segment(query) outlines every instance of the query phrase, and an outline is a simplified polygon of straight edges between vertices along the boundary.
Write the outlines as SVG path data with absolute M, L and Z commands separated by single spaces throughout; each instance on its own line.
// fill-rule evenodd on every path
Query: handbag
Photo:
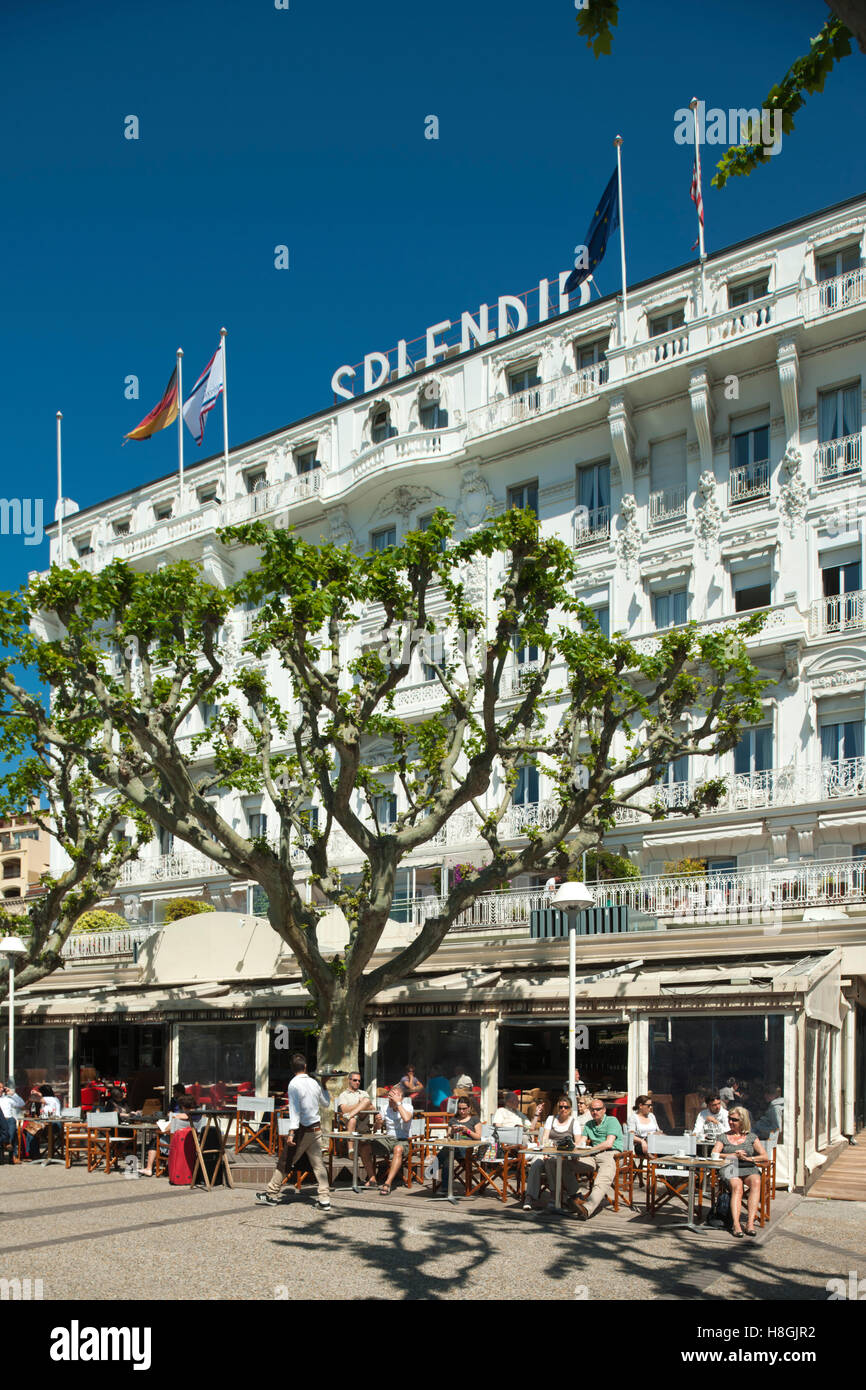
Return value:
M 555 1146 L 558 1151 L 571 1152 L 575 1151 L 575 1146 L 573 1138 L 569 1137 L 557 1141 Z

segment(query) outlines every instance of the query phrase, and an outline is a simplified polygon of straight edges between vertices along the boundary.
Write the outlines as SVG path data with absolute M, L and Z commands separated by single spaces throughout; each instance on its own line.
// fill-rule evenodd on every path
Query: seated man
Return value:
M 411 1100 L 405 1096 L 402 1084 L 398 1082 L 388 1093 L 388 1106 L 383 1115 L 377 1117 L 383 1131 L 374 1136 L 372 1143 L 386 1150 L 391 1160 L 386 1180 L 380 1189 L 381 1195 L 389 1195 L 395 1180 L 402 1167 L 404 1155 L 407 1151 L 413 1108 Z M 368 1176 L 364 1186 L 368 1188 L 376 1185 L 375 1172 L 373 1165 L 371 1143 L 364 1143 L 360 1145 L 362 1159 Z
M 710 1140 L 717 1140 L 722 1133 L 728 1133 L 729 1129 L 728 1112 L 723 1105 L 720 1093 L 712 1090 L 705 1095 L 705 1107 L 699 1113 L 692 1133 L 698 1138 Z
M 367 1091 L 361 1088 L 361 1074 L 355 1071 L 350 1073 L 347 1079 L 347 1088 L 337 1097 L 336 1110 L 344 1122 L 347 1132 L 369 1133 L 370 1128 L 370 1115 L 376 1110 Z
M 515 1092 L 499 1091 L 498 1096 L 498 1107 L 492 1117 L 491 1123 L 497 1128 L 519 1128 L 523 1130 L 530 1128 L 531 1123 L 527 1116 L 520 1111 L 518 1098 Z
M 623 1151 L 623 1137 L 621 1124 L 615 1117 L 607 1115 L 605 1102 L 594 1096 L 590 1102 L 590 1120 L 583 1126 L 583 1136 L 591 1148 L 602 1144 L 604 1152 L 578 1158 L 576 1165 L 577 1172 L 595 1176 L 591 1193 L 585 1202 L 576 1197 L 570 1200 L 578 1219 L 586 1220 L 596 1212 L 606 1198 L 611 1197 L 616 1177 L 616 1160 L 613 1153 Z

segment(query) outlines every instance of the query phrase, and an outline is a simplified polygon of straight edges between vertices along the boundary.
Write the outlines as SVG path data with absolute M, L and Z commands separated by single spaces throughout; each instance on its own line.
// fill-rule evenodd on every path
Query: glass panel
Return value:
M 539 1025 L 503 1025 L 500 1029 L 498 1087 L 508 1090 L 527 1091 L 536 1088 L 548 1092 L 551 1098 L 568 1087 L 568 1033 L 566 1024 L 547 1023 Z M 585 1024 L 578 1017 L 578 1024 L 587 1031 L 587 1046 L 579 1049 L 576 1059 L 582 1079 L 590 1090 L 625 1095 L 627 1090 L 628 1028 L 626 1024 L 605 1025 Z
M 195 1095 L 199 1094 L 194 1087 L 210 1090 L 212 1098 L 226 1100 L 239 1093 L 254 1094 L 256 1025 L 250 1023 L 178 1024 L 178 1079 Z
M 842 398 L 841 407 L 843 436 L 859 433 L 861 426 L 860 393 L 859 383 L 845 388 L 840 393 Z
M 26 1101 L 33 1086 L 50 1085 L 63 1106 L 70 1104 L 69 1093 L 69 1028 L 29 1027 L 16 1022 L 15 1035 L 15 1077 L 17 1093 Z
M 816 1061 L 817 1053 L 818 1023 L 813 1020 L 807 1020 L 806 1025 L 804 1118 L 806 1152 L 814 1146 L 815 1132 L 816 1088 Z
M 839 402 L 839 394 L 836 390 L 827 392 L 819 392 L 819 443 L 825 443 L 842 437 L 837 427 L 837 406 Z
M 371 540 L 371 546 L 374 552 L 381 552 L 396 544 L 396 527 L 389 527 L 373 533 Z
M 773 1109 L 781 1116 L 783 1107 L 780 1088 L 784 1077 L 784 1024 L 781 1014 L 717 1018 L 657 1017 L 650 1019 L 649 1089 L 654 1093 L 656 1115 L 663 1131 L 671 1135 L 693 1127 L 707 1091 L 719 1090 L 733 1078 L 755 1126 L 761 1117 L 769 1116 L 761 1126 L 769 1132 L 767 1125 Z
M 297 1022 L 282 1024 L 278 1022 L 270 1029 L 269 1049 L 268 1093 L 286 1092 L 294 1074 L 291 1065 L 291 1057 L 295 1052 L 299 1052 L 306 1057 L 309 1071 L 315 1069 L 317 1054 L 317 1043 L 314 1035 L 304 1032 Z
M 451 1093 L 460 1077 L 469 1077 L 476 1089 L 480 1083 L 480 1022 L 476 1019 L 450 1019 L 438 1020 L 381 1021 L 379 1030 L 378 1079 L 380 1096 L 386 1094 L 388 1088 L 404 1076 L 407 1064 L 413 1064 L 416 1076 L 425 1087 L 425 1091 L 412 1102 L 416 1108 L 438 1108 Z

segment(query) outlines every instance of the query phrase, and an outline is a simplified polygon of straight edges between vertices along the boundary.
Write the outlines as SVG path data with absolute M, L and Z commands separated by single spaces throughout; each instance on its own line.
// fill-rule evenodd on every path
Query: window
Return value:
M 170 519 L 173 513 L 173 502 L 154 504 L 154 516 L 156 521 L 161 521 Z
M 831 552 L 822 553 L 820 559 L 824 597 L 834 597 L 854 593 L 862 588 L 861 575 L 861 562 L 859 558 L 848 557 L 848 552 Z
M 610 469 L 609 460 L 594 464 L 577 467 L 577 511 L 576 539 L 579 544 L 582 539 L 587 543 L 592 539 L 602 539 L 610 535 Z
M 248 812 L 249 837 L 252 839 L 266 838 L 267 834 L 267 815 L 260 812 Z
M 860 251 L 858 243 L 836 251 L 830 252 L 818 257 L 816 262 L 817 278 L 820 283 L 860 268 Z
M 247 472 L 244 477 L 247 493 L 251 495 L 264 490 L 267 482 L 265 470 L 260 469 Z
M 303 808 L 300 812 L 300 818 L 307 831 L 317 831 L 319 826 L 319 808 L 316 806 L 310 806 Z
M 773 763 L 773 734 L 771 725 L 763 725 L 750 728 L 744 731 L 734 751 L 734 770 L 736 775 L 746 776 L 771 770 Z
M 371 418 L 371 442 L 374 444 L 383 442 L 396 434 L 396 430 L 391 426 L 390 409 L 386 406 L 380 406 L 375 409 Z
M 317 458 L 317 450 L 314 445 L 313 447 L 298 451 L 295 455 L 295 462 L 296 474 L 300 476 L 304 474 L 310 473 L 322 466 Z
M 4 890 L 4 898 L 8 900 L 11 899 L 17 899 L 21 897 L 21 893 L 19 888 L 12 889 Z
M 593 615 L 598 623 L 605 638 L 609 638 L 610 634 L 609 613 L 609 605 L 602 605 L 604 606 L 593 607 L 592 610 Z
M 161 826 L 157 828 L 157 839 L 160 855 L 166 856 L 172 854 L 174 843 L 173 833 Z
M 73 542 L 77 554 L 79 558 L 90 555 L 94 553 L 91 543 L 91 538 L 88 534 L 87 536 L 76 537 Z
M 717 858 L 710 858 L 706 861 L 708 873 L 724 873 L 735 872 L 737 868 L 737 857 L 732 857 L 724 858 L 721 857 Z
M 3 867 L 3 879 L 16 879 L 21 877 L 21 861 L 18 859 L 12 859 L 4 862 Z
M 204 701 L 198 703 L 204 729 L 210 729 L 218 719 L 220 706 L 216 703 Z
M 113 532 L 116 537 L 124 537 L 130 535 L 130 519 L 126 518 L 113 522 Z
M 397 802 L 396 795 L 391 793 L 377 795 L 374 799 L 375 815 L 379 826 L 387 826 L 395 824 L 397 817 Z
M 684 517 L 686 513 L 686 435 L 682 435 L 650 444 L 650 524 L 658 525 Z
M 821 757 L 823 762 L 831 762 L 836 763 L 855 758 L 862 758 L 864 753 L 864 722 L 862 717 L 854 718 L 840 716 L 826 716 L 820 722 Z
M 538 660 L 538 648 L 535 644 L 519 643 L 519 639 L 515 636 L 513 639 L 513 647 L 517 664 L 521 666 Z
M 671 332 L 684 325 L 684 308 L 679 308 L 650 319 L 649 326 L 649 333 L 651 337 L 660 336 Z
M 512 805 L 519 806 L 534 804 L 538 803 L 539 797 L 539 776 L 538 769 L 533 766 L 523 766 L 518 771 L 518 779 L 512 793 Z
M 732 435 L 731 448 L 730 500 L 732 505 L 748 501 L 755 497 L 769 496 L 769 425 L 765 424 Z
M 769 276 L 765 275 L 749 281 L 729 285 L 728 290 L 729 307 L 735 307 L 747 304 L 764 297 L 769 293 Z
M 431 401 L 422 401 L 419 408 L 419 422 L 422 430 L 429 431 L 446 428 L 448 424 L 448 418 L 447 411 L 441 406 L 440 401 L 436 399 Z
M 824 481 L 853 472 L 860 472 L 861 434 L 860 382 L 853 383 L 818 393 L 818 432 L 819 442 L 817 453 L 818 481 Z
M 862 628 L 864 624 L 864 615 L 862 599 L 862 570 L 858 545 L 841 550 L 826 552 L 819 557 L 821 570 L 824 601 L 822 607 L 820 628 L 823 634 Z
M 537 364 L 534 363 L 521 368 L 516 368 L 509 372 L 507 377 L 509 395 L 515 395 L 530 391 L 541 385 L 540 379 L 537 373 Z
M 396 526 L 391 526 L 383 528 L 371 533 L 370 543 L 372 552 L 383 552 L 396 545 Z
M 606 353 L 609 340 L 605 338 L 586 343 L 575 343 L 574 348 L 576 368 L 578 371 L 598 367 L 598 380 L 602 383 L 608 380 L 608 371 Z
M 687 622 L 688 594 L 686 588 L 653 595 L 652 603 L 655 626 L 658 631 L 671 627 L 683 625 Z
M 538 512 L 538 484 L 537 479 L 526 483 L 508 488 L 507 503 L 509 509 L 529 509 L 537 518 Z
M 752 570 L 742 573 L 736 573 L 733 577 L 734 599 L 735 612 L 749 611 L 771 605 L 771 576 L 769 566 L 758 570 Z
M 682 783 L 687 783 L 689 779 L 689 759 L 687 755 L 681 755 L 670 762 L 659 775 L 658 784 L 664 786 L 669 786 Z
M 197 490 L 197 497 L 200 504 L 204 504 L 213 501 L 217 501 L 217 485 L 215 483 L 205 485 Z
M 852 858 L 857 859 L 866 859 L 866 843 L 861 843 L 852 845 Z
M 433 513 L 429 513 L 419 519 L 418 527 L 421 531 L 425 531 L 429 529 L 433 519 Z M 441 537 L 438 548 L 441 553 L 445 553 L 447 547 L 445 537 Z

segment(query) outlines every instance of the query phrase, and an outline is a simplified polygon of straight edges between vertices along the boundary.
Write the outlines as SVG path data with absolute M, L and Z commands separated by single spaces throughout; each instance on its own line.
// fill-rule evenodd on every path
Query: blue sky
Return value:
M 568 265 L 614 164 L 613 135 L 622 132 L 629 281 L 636 281 L 688 260 L 697 229 L 690 197 L 691 149 L 673 143 L 674 112 L 696 94 L 712 106 L 755 106 L 817 33 L 827 12 L 820 0 L 754 4 L 626 3 L 612 57 L 596 61 L 577 34 L 573 0 L 438 0 L 437 5 L 291 0 L 288 12 L 265 0 L 145 0 L 133 5 L 103 0 L 5 0 L 1 25 L 6 252 L 1 265 L 3 495 L 44 497 L 46 519 L 54 515 L 56 409 L 64 411 L 64 491 L 83 506 L 171 471 L 176 461 L 176 431 L 121 448 L 122 437 L 160 398 L 181 345 L 189 388 L 228 327 L 230 442 L 235 445 L 331 404 L 332 371 L 505 293 L 518 293 Z M 852 195 L 866 187 L 861 155 L 863 58 L 853 54 L 805 107 L 779 155 L 748 179 L 711 190 L 712 152 L 705 149 L 704 193 L 708 252 Z M 0 536 L 0 586 L 14 587 L 47 561 L 47 548 Z M 201 452 L 187 440 L 187 463 L 221 450 L 221 425 L 213 413 Z M 619 289 L 618 254 L 613 246 L 596 277 L 604 294 Z M 291 269 L 273 268 L 277 244 L 289 246 Z M 124 399 L 124 379 L 140 378 L 140 400 Z M 123 139 L 127 115 L 139 117 L 140 139 Z M 439 117 L 439 140 L 423 138 L 428 114 Z

